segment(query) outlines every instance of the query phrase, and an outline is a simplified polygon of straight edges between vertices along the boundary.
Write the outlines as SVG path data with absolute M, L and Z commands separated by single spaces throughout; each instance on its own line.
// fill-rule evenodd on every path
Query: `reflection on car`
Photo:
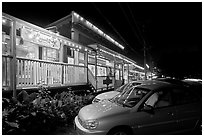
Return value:
M 185 131 L 200 129 L 201 125 L 202 115 L 202 104 L 201 91 L 194 91 L 184 86 L 177 85 L 165 82 L 152 80 L 148 80 L 140 85 L 130 87 L 126 90 L 124 90 L 111 99 L 105 100 L 98 103 L 91 104 L 84 107 L 80 110 L 78 114 L 75 118 L 75 128 L 78 134 L 98 134 L 100 135 L 105 134 L 121 135 L 136 134 L 176 134 Z
M 143 81 L 134 81 L 123 85 L 116 89 L 116 90 L 103 93 L 102 93 L 98 95 L 93 99 L 92 103 L 96 103 L 102 101 L 106 99 L 110 99 L 117 95 L 118 94 L 122 92 L 124 91 L 122 90 L 127 90 L 132 87 L 138 85 L 142 84 Z

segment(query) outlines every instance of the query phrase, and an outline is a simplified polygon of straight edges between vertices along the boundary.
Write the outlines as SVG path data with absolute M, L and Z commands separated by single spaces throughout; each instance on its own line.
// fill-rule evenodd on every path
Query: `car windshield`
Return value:
M 141 84 L 142 83 L 138 83 L 134 82 L 132 83 L 128 83 L 124 85 L 123 85 L 116 89 L 117 92 L 121 92 L 126 91 L 133 87 L 134 86 Z
M 125 107 L 134 107 L 148 92 L 148 90 L 146 89 L 142 89 L 134 87 L 131 88 L 127 89 L 129 90 L 122 90 L 124 91 L 120 93 L 110 100 L 111 101 L 116 103 Z

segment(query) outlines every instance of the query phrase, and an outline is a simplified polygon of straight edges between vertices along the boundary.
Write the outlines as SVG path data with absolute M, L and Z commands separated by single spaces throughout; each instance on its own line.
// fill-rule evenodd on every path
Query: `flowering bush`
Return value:
M 50 96 L 50 90 L 49 92 L 45 86 L 41 86 L 38 93 L 33 93 L 29 95 L 26 91 L 22 91 L 18 94 L 17 99 L 14 98 L 10 99 L 2 98 L 2 105 L 3 109 L 2 114 L 2 123 L 3 129 L 2 127 L 3 134 L 50 134 L 60 126 L 65 126 L 71 122 L 72 124 L 74 118 L 78 113 L 79 109 L 85 105 L 89 104 L 93 96 L 86 95 L 84 97 L 76 95 L 71 92 L 67 92 L 57 93 L 54 97 Z

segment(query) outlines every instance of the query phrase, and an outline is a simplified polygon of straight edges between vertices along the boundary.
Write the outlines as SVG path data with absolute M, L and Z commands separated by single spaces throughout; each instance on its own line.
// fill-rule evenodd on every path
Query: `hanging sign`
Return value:
M 60 48 L 60 40 L 51 36 L 44 34 L 40 32 L 38 32 L 29 28 L 25 27 L 23 27 L 21 33 L 21 35 L 24 40 L 31 41 L 37 44 L 42 45 L 44 46 L 53 48 L 58 49 Z

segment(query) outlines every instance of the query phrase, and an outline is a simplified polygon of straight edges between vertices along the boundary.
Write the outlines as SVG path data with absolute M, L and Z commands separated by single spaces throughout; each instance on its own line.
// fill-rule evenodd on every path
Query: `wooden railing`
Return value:
M 95 88 L 93 89 L 97 89 L 97 81 L 95 77 L 91 71 L 90 70 L 89 68 L 88 70 L 88 82 Z
M 10 88 L 11 84 L 10 73 L 11 75 L 10 70 L 10 65 L 12 57 L 8 55 L 2 55 L 2 87 Z
M 59 63 L 48 61 L 44 61 L 40 60 L 20 58 L 18 56 L 17 61 L 17 73 L 16 71 L 17 77 L 17 88 L 26 87 L 34 87 L 38 86 L 38 84 L 43 82 L 45 84 L 49 86 L 58 86 L 70 84 L 85 83 L 87 82 L 87 68 L 83 66 L 69 65 L 65 63 Z
M 68 83 L 68 85 L 71 84 L 83 83 L 87 83 L 87 68 L 83 66 L 78 66 L 72 65 L 68 64 L 70 65 L 64 63 L 63 68 L 63 84 L 67 85 Z

